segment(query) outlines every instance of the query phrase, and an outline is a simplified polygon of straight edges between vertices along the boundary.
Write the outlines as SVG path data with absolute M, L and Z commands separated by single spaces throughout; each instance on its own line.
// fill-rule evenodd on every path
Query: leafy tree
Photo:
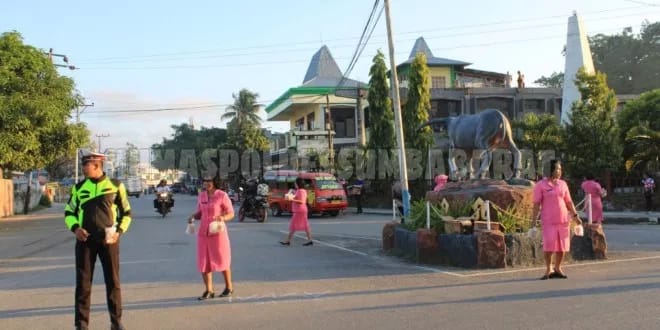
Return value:
M 57 134 L 51 137 L 52 145 L 61 145 L 68 148 L 59 156 L 51 162 L 47 164 L 44 168 L 48 172 L 51 179 L 57 179 L 70 177 L 74 176 L 76 156 L 79 147 L 89 147 L 91 144 L 90 135 L 89 131 L 84 123 L 79 123 L 75 124 L 67 124 L 67 127 L 57 131 Z
M 621 134 L 621 138 L 624 143 L 624 150 L 623 155 L 626 160 L 626 168 L 630 170 L 638 165 L 644 165 L 645 170 L 651 170 L 653 167 L 658 168 L 658 149 L 660 145 L 657 138 L 660 134 L 660 92 L 660 88 L 644 93 L 637 99 L 628 102 L 622 110 L 617 113 L 617 122 L 619 126 Z
M 234 103 L 226 108 L 225 112 L 221 117 L 222 120 L 231 120 L 236 119 L 239 126 L 243 122 L 247 122 L 256 125 L 260 125 L 262 121 L 258 114 L 260 106 L 257 102 L 258 94 L 245 89 L 241 89 L 238 95 L 232 94 L 234 101 Z
M 234 100 L 234 104 L 228 107 L 222 119 L 231 119 L 227 126 L 228 140 L 226 146 L 233 149 L 238 150 L 241 154 L 247 150 L 259 150 L 264 151 L 269 149 L 269 142 L 260 126 L 261 122 L 258 112 L 260 106 L 257 102 L 258 94 L 245 89 L 241 89 L 238 95 L 232 94 Z
M 660 37 L 660 21 L 650 24 L 647 20 L 643 25 L 639 34 L 634 36 L 630 27 L 624 29 L 621 34 L 609 35 L 598 34 L 589 39 L 594 62 L 596 69 L 606 74 L 608 85 L 619 94 L 636 94 L 651 90 L 660 86 L 660 74 L 658 74 L 660 66 L 660 45 L 658 41 Z
M 571 172 L 571 176 L 580 178 L 588 173 L 596 176 L 600 176 L 618 168 L 622 165 L 621 156 L 622 147 L 620 142 L 618 129 L 615 121 L 614 114 L 616 107 L 616 100 L 614 91 L 607 86 L 605 74 L 598 72 L 593 75 L 588 74 L 581 68 L 577 74 L 576 85 L 582 98 L 572 105 L 571 123 L 566 125 L 564 129 L 565 154 L 567 163 L 567 172 Z
M 631 145 L 634 151 L 626 160 L 626 169 L 630 170 L 643 163 L 642 170 L 647 172 L 652 171 L 657 171 L 660 167 L 660 131 L 650 129 L 648 121 L 634 127 L 628 132 L 626 142 Z
M 239 154 L 245 151 L 250 150 L 265 151 L 269 150 L 269 142 L 263 131 L 260 127 L 249 122 L 241 122 L 239 127 L 238 119 L 234 119 L 227 124 L 227 130 L 228 138 L 226 146 L 239 151 Z
M 544 87 L 559 88 L 563 88 L 564 76 L 563 72 L 554 72 L 548 77 L 542 76 L 542 77 L 534 81 L 534 83 L 538 84 Z
M 369 130 L 369 140 L 366 148 L 359 148 L 354 151 L 361 154 L 364 161 L 371 157 L 377 157 L 378 153 L 374 151 L 381 149 L 388 153 L 396 147 L 395 133 L 394 128 L 394 114 L 392 106 L 392 102 L 389 96 L 390 92 L 388 81 L 387 69 L 383 53 L 379 50 L 372 61 L 370 72 L 368 99 L 369 107 L 365 110 L 366 114 L 370 121 Z M 366 164 L 357 164 L 357 159 L 353 159 L 354 166 L 362 166 Z M 375 167 L 375 177 L 379 178 L 378 167 Z M 369 159 L 370 162 L 378 163 L 378 159 Z M 369 153 L 369 149 L 375 152 Z
M 21 35 L 15 31 L 0 35 L 0 171 L 7 169 L 23 171 L 34 168 L 44 168 L 62 157 L 75 155 L 75 148 L 85 143 L 88 136 L 85 126 L 75 126 L 68 123 L 71 111 L 81 103 L 81 99 L 75 93 L 73 80 L 59 75 L 55 67 L 40 49 L 24 44 Z
M 204 169 L 201 156 L 205 149 L 217 149 L 227 142 L 227 130 L 219 128 L 209 128 L 203 127 L 197 130 L 186 123 L 179 125 L 172 125 L 171 127 L 174 131 L 171 139 L 164 138 L 162 143 L 152 145 L 152 151 L 154 155 L 152 158 L 152 165 L 160 170 L 175 169 L 181 169 L 185 168 L 190 164 L 181 164 L 181 155 L 183 150 L 193 150 L 196 157 L 196 166 L 198 173 L 188 173 L 197 177 L 201 176 Z M 168 159 L 168 152 L 172 152 L 174 159 Z
M 389 96 L 389 89 L 387 77 L 387 69 L 384 58 L 384 54 L 379 51 L 373 59 L 373 64 L 370 70 L 370 74 L 368 100 L 369 106 L 367 109 L 370 120 L 368 147 L 374 149 L 392 149 L 396 146 L 394 126 L 394 115 L 391 100 Z
M 519 139 L 515 139 L 518 147 L 523 148 L 530 149 L 534 155 L 538 155 L 538 152 L 544 150 L 554 150 L 562 143 L 562 133 L 561 128 L 555 116 L 548 114 L 537 115 L 533 113 L 529 113 L 521 120 L 515 120 L 512 124 L 513 128 L 522 130 L 522 134 Z
M 410 71 L 408 76 L 409 84 L 405 107 L 402 116 L 404 136 L 406 146 L 419 150 L 425 155 L 427 150 L 433 141 L 432 129 L 428 125 L 418 132 L 418 127 L 427 122 L 429 118 L 430 104 L 430 84 L 429 71 L 426 56 L 422 53 L 418 53 L 411 64 Z

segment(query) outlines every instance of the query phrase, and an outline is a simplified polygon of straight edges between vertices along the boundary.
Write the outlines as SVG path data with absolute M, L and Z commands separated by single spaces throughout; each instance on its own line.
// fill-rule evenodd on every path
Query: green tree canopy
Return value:
M 418 132 L 418 127 L 427 122 L 429 118 L 430 106 L 430 79 L 426 56 L 422 53 L 418 53 L 412 63 L 410 69 L 408 76 L 408 90 L 404 110 L 402 116 L 404 136 L 406 146 L 422 151 L 422 154 L 426 154 L 426 151 L 433 141 L 432 129 L 428 125 Z
M 626 168 L 630 170 L 637 167 L 643 170 L 658 170 L 659 165 L 658 161 L 660 144 L 658 138 L 660 135 L 660 88 L 644 93 L 637 99 L 627 102 L 624 108 L 617 113 L 617 121 L 620 129 L 622 142 L 624 140 L 624 150 L 623 155 L 626 161 Z
M 231 118 L 227 125 L 228 138 L 226 147 L 237 150 L 241 153 L 247 150 L 254 150 L 265 151 L 269 149 L 269 142 L 261 128 L 261 119 L 257 113 L 261 105 L 257 102 L 258 94 L 245 89 L 241 89 L 238 94 L 231 94 L 234 99 L 234 104 L 228 107 L 222 118 L 225 119 Z
M 570 173 L 572 178 L 580 178 L 588 173 L 597 176 L 601 176 L 608 172 L 620 168 L 622 164 L 621 153 L 622 149 L 614 114 L 616 107 L 616 100 L 614 92 L 607 85 L 605 74 L 598 72 L 593 75 L 588 74 L 581 68 L 577 74 L 576 84 L 582 98 L 573 104 L 570 119 L 571 123 L 566 125 L 564 129 L 564 146 L 567 165 L 566 172 Z
M 619 94 L 636 94 L 651 90 L 660 86 L 660 41 L 660 22 L 651 23 L 647 21 L 643 25 L 638 35 L 633 34 L 631 28 L 626 28 L 620 34 L 610 35 L 597 34 L 589 39 L 595 68 L 607 75 L 607 84 Z
M 391 100 L 389 96 L 389 90 L 387 74 L 387 69 L 383 53 L 379 51 L 373 59 L 373 63 L 370 69 L 370 74 L 368 100 L 369 106 L 367 110 L 370 121 L 368 147 L 374 149 L 393 149 L 396 145 L 394 127 L 394 115 Z
M 269 150 L 269 141 L 260 127 L 249 122 L 241 122 L 239 127 L 238 119 L 234 119 L 227 124 L 228 140 L 225 146 L 237 150 L 241 153 L 248 150 L 266 151 Z
M 520 138 L 516 139 L 517 147 L 529 149 L 536 155 L 543 150 L 554 150 L 561 145 L 562 139 L 562 133 L 561 128 L 555 116 L 550 114 L 546 114 L 538 115 L 533 113 L 529 113 L 521 120 L 515 120 L 512 124 L 514 129 L 521 129 L 523 133 Z
M 53 142 L 49 144 L 48 147 L 58 146 L 65 147 L 65 150 L 59 153 L 60 155 L 56 156 L 54 160 L 44 166 L 51 179 L 57 179 L 71 177 L 75 176 L 75 168 L 76 154 L 79 147 L 89 147 L 91 143 L 89 131 L 84 123 L 68 123 L 67 127 L 56 131 L 48 140 Z M 55 153 L 54 149 L 52 152 Z
M 245 89 L 241 89 L 238 94 L 231 94 L 234 100 L 233 104 L 227 107 L 221 118 L 223 120 L 231 120 L 236 119 L 239 125 L 243 122 L 247 122 L 256 125 L 260 125 L 262 121 L 258 114 L 261 105 L 257 103 L 258 94 Z
M 198 130 L 185 123 L 178 125 L 172 125 L 171 127 L 174 131 L 171 139 L 164 138 L 162 143 L 152 145 L 152 165 L 160 170 L 175 169 L 187 169 L 194 166 L 197 169 L 197 173 L 188 173 L 191 175 L 198 177 L 202 175 L 202 171 L 205 170 L 201 155 L 207 149 L 218 149 L 227 142 L 227 130 L 219 128 L 210 128 L 202 127 Z M 182 155 L 183 151 L 188 152 L 185 156 L 191 155 L 190 152 L 195 156 L 196 164 L 182 164 Z
M 73 80 L 59 75 L 55 68 L 43 51 L 32 46 L 24 44 L 21 35 L 15 31 L 0 35 L 0 169 L 7 169 L 23 171 L 34 168 L 44 168 L 60 158 L 69 155 L 73 156 L 76 148 L 88 141 L 88 133 L 83 125 L 73 125 L 68 123 L 71 111 L 81 103 L 80 97 L 75 94 Z
M 534 83 L 536 83 L 544 87 L 561 88 L 563 87 L 564 77 L 564 76 L 563 72 L 554 72 L 548 77 L 542 76 L 542 77 L 534 81 Z

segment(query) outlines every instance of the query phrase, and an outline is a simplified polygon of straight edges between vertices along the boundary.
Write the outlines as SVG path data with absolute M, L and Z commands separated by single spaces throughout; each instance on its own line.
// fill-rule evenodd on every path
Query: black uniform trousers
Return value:
M 89 322 L 91 295 L 91 290 L 95 265 L 97 256 L 99 257 L 103 270 L 106 288 L 106 297 L 108 310 L 110 315 L 111 327 L 114 329 L 122 328 L 121 322 L 122 310 L 119 271 L 119 242 L 110 245 L 104 244 L 103 241 L 95 240 L 90 237 L 86 242 L 76 241 L 75 251 L 76 267 L 75 313 L 75 326 L 78 328 L 87 329 Z

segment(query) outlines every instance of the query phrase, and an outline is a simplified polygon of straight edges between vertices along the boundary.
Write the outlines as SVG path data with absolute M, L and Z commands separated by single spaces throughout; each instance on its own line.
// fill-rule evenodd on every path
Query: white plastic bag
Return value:
M 185 233 L 189 235 L 194 235 L 196 231 L 195 224 L 193 223 L 188 223 L 185 230 Z
M 107 227 L 105 229 L 105 241 L 106 243 L 110 243 L 112 242 L 112 238 L 116 232 L 116 228 L 113 224 L 113 226 Z
M 215 234 L 221 232 L 223 232 L 225 229 L 225 223 L 222 221 L 212 221 L 209 225 L 209 233 L 211 234 Z
M 577 225 L 573 228 L 574 234 L 575 236 L 579 236 L 580 237 L 584 236 L 584 227 L 581 225 Z

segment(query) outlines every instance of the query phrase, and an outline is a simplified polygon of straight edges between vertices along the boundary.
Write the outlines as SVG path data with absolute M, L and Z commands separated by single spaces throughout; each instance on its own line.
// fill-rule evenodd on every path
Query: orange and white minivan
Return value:
M 346 194 L 342 186 L 332 174 L 320 172 L 311 172 L 288 170 L 279 170 L 275 171 L 267 171 L 264 175 L 264 179 L 268 185 L 270 192 L 268 200 L 272 215 L 278 216 L 285 212 L 291 213 L 291 201 L 285 200 L 285 194 L 294 188 L 294 183 L 297 177 L 304 179 L 304 187 L 307 191 L 307 204 L 310 214 L 314 213 L 327 214 L 332 216 L 336 216 L 347 208 L 348 204 Z

